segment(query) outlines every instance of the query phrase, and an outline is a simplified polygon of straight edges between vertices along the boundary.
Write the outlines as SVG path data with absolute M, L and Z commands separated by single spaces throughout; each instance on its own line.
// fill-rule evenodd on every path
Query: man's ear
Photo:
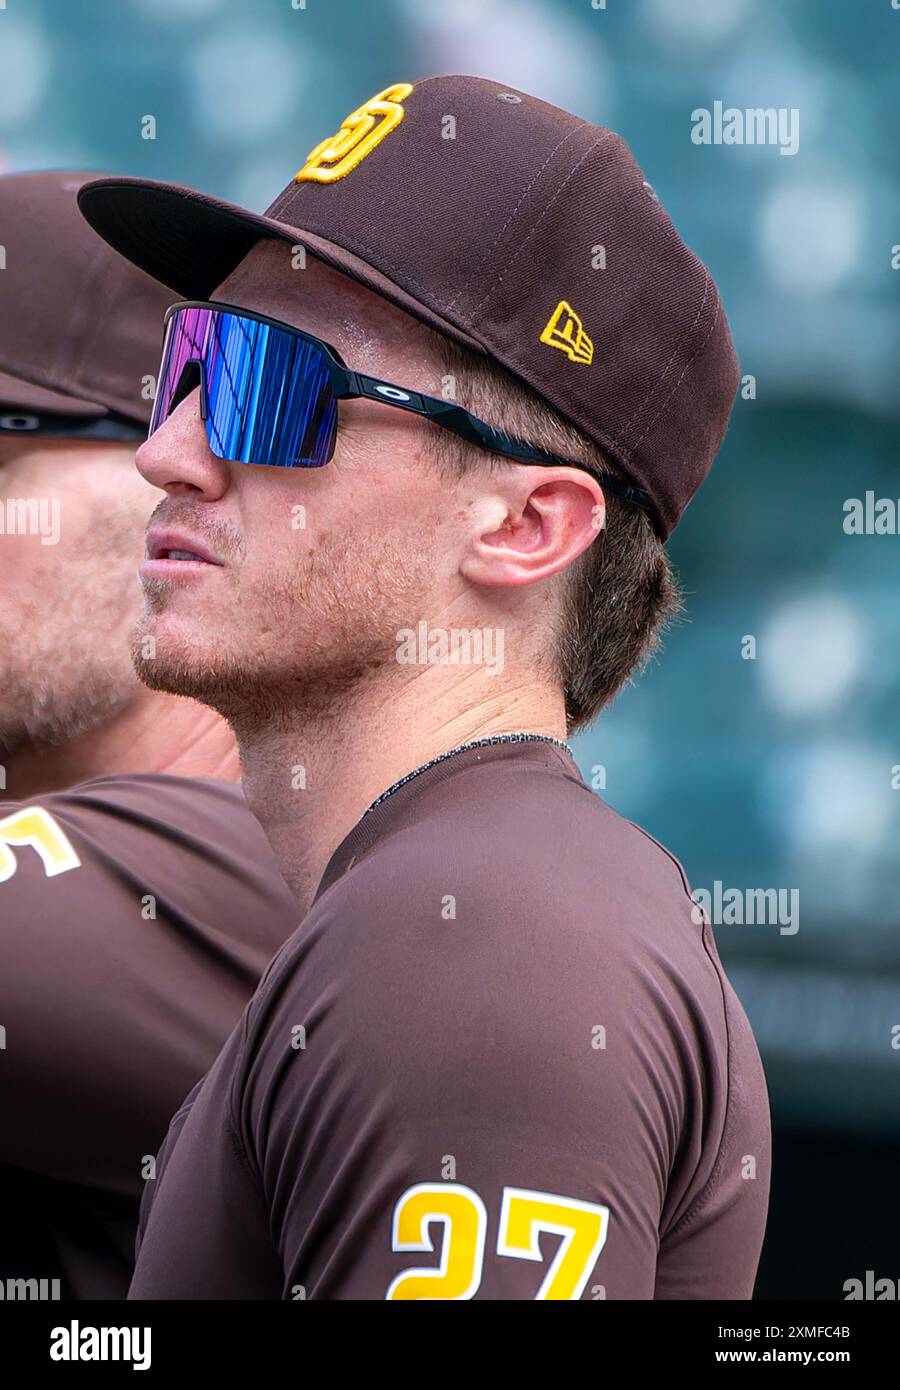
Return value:
M 492 473 L 485 493 L 472 508 L 473 527 L 460 568 L 466 580 L 479 585 L 518 587 L 538 582 L 566 568 L 595 540 L 605 524 L 605 501 L 601 484 L 587 472 L 568 467 L 550 468 L 524 466 Z

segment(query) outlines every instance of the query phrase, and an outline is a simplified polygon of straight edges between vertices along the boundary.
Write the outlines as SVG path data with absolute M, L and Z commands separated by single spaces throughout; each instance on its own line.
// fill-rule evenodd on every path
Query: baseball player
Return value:
M 769 1120 L 764 1076 L 751 1032 L 677 861 L 585 787 L 565 738 L 599 713 L 648 653 L 676 602 L 664 543 L 710 466 L 725 430 L 739 374 L 728 327 L 712 277 L 685 245 L 619 136 L 490 79 L 444 76 L 384 88 L 315 148 L 264 217 L 172 185 L 108 178 L 81 191 L 84 215 L 113 245 L 185 298 L 170 311 L 150 438 L 137 455 L 141 474 L 167 493 L 147 534 L 142 632 L 157 654 L 137 665 L 152 687 L 195 696 L 229 718 L 239 739 L 247 794 L 307 915 L 273 963 L 213 1067 L 175 1116 L 145 1197 L 132 1297 L 335 1299 L 744 1299 L 751 1295 L 764 1226 L 769 1180 Z M 304 794 L 290 791 L 295 767 L 304 768 Z
M 0 241 L 6 253 L 0 289 L 0 1001 L 0 1275 L 23 1282 L 47 1279 L 51 1297 L 124 1297 L 131 1274 L 139 1201 L 171 1116 L 222 1045 L 269 958 L 297 923 L 297 910 L 258 824 L 243 802 L 232 734 L 218 716 L 194 703 L 147 690 L 135 678 L 128 641 L 140 609 L 139 564 L 146 521 L 159 495 L 133 470 L 134 449 L 145 434 L 168 293 L 93 235 L 77 211 L 75 193 L 87 175 L 53 171 L 0 177 Z

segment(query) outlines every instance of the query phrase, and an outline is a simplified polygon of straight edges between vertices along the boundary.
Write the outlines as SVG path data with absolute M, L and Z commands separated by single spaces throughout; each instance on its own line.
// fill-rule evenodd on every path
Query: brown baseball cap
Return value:
M 656 529 L 666 537 L 709 470 L 725 431 L 739 379 L 737 359 L 717 287 L 699 259 L 686 247 L 620 136 L 493 80 L 464 76 L 438 76 L 386 88 L 347 116 L 339 131 L 320 143 L 263 216 L 184 187 L 141 179 L 105 178 L 82 188 L 78 201 L 91 226 L 134 263 L 187 298 L 206 300 L 262 237 L 299 244 L 441 332 L 504 365 L 592 439 L 650 499 Z
M 79 213 L 75 195 L 83 184 L 98 177 L 94 172 L 43 171 L 0 175 L 0 242 L 6 262 L 0 276 L 0 417 L 16 412 L 87 422 L 115 415 L 145 427 L 152 411 L 152 391 L 146 383 L 158 370 L 165 311 L 174 295 L 115 252 L 88 227 Z

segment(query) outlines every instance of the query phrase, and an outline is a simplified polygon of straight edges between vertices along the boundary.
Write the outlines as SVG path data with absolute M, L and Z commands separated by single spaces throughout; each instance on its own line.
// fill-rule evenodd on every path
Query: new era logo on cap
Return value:
M 541 342 L 564 351 L 571 361 L 585 365 L 589 365 L 593 362 L 594 346 L 584 329 L 580 318 L 566 301 L 562 299 L 540 335 Z
M 79 201 L 88 220 L 120 250 L 188 298 L 207 299 L 262 236 L 298 243 L 448 336 L 504 365 L 576 425 L 650 498 L 655 526 L 666 537 L 706 474 L 722 439 L 738 384 L 738 366 L 718 292 L 706 268 L 683 243 L 620 136 L 542 101 L 479 77 L 441 76 L 386 87 L 346 117 L 337 133 L 320 142 L 263 217 L 179 187 L 142 180 L 104 180 L 83 191 Z

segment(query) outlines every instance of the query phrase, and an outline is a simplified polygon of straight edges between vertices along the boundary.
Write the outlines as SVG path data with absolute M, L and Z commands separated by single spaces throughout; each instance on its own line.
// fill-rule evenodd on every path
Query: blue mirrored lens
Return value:
M 212 452 L 226 460 L 282 467 L 321 467 L 331 459 L 337 425 L 337 409 L 326 360 L 316 345 L 278 327 L 226 311 L 202 308 L 178 309 L 169 320 L 150 432 L 157 430 L 186 393 L 198 384 L 198 363 L 205 381 L 207 435 Z

